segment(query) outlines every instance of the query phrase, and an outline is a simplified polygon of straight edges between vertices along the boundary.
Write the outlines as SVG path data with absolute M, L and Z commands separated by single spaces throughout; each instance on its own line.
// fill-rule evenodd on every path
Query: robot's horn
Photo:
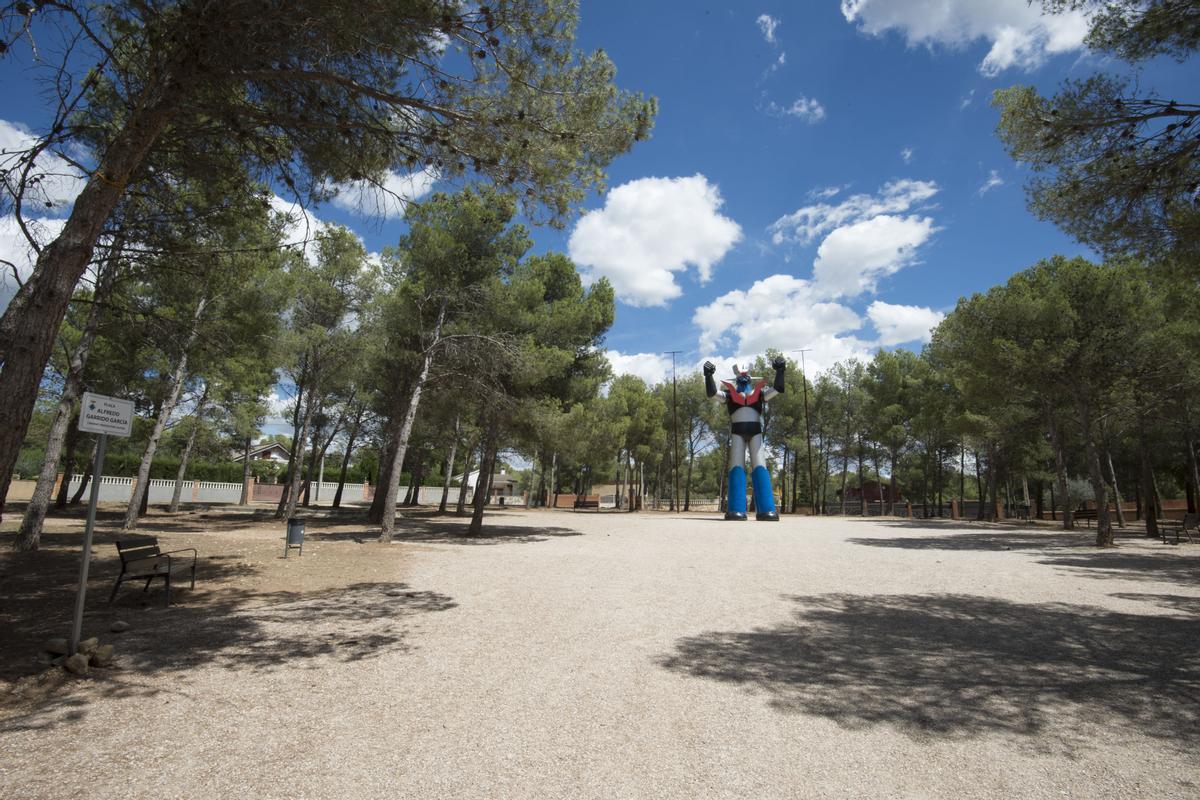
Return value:
M 736 363 L 732 365 L 732 371 L 735 376 L 739 374 L 740 370 L 737 364 Z

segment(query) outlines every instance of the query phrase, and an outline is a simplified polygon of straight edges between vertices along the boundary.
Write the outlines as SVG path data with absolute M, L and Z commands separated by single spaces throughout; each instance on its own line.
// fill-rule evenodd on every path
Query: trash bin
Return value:
M 305 528 L 305 524 L 302 519 L 294 518 L 288 519 L 285 543 L 285 548 L 284 557 L 286 558 L 290 549 L 295 548 L 299 550 L 299 555 L 302 555 L 302 551 Z

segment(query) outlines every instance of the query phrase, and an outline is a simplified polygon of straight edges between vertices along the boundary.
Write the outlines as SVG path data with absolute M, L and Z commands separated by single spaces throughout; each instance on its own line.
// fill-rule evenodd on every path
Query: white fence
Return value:
M 242 483 L 199 481 L 191 481 L 185 480 L 182 485 L 181 502 L 236 503 L 241 499 Z M 132 495 L 134 478 L 130 477 L 102 476 L 99 481 L 99 501 L 104 502 L 128 502 Z M 148 488 L 149 494 L 148 503 L 161 504 L 169 503 L 173 496 L 175 481 L 168 479 L 152 479 Z M 73 494 L 79 487 L 83 479 L 82 474 L 73 474 L 70 479 L 68 491 Z M 90 487 L 85 497 L 90 493 Z
M 235 504 L 241 499 L 242 483 L 184 480 L 180 497 L 182 503 L 224 503 Z M 101 476 L 99 483 L 100 487 L 99 500 L 103 502 L 117 502 L 128 503 L 132 496 L 134 477 Z M 149 504 L 167 504 L 172 499 L 175 483 L 173 479 L 151 479 L 149 487 Z M 341 502 L 342 506 L 370 504 L 367 498 L 368 487 L 361 483 L 346 483 L 343 487 Z M 313 483 L 311 489 L 311 504 L 319 506 L 331 505 L 339 483 L 326 481 L 319 484 Z M 418 503 L 422 505 L 436 505 L 440 503 L 443 490 L 441 486 L 421 486 Z M 80 473 L 70 476 L 68 492 L 74 494 L 84 478 Z M 523 505 L 525 500 L 521 496 L 504 497 L 504 505 Z M 457 503 L 459 487 L 451 487 L 448 503 Z M 397 498 L 402 503 L 407 494 L 407 486 L 401 486 Z M 468 503 L 472 494 L 468 490 Z M 268 498 L 258 502 L 271 502 Z

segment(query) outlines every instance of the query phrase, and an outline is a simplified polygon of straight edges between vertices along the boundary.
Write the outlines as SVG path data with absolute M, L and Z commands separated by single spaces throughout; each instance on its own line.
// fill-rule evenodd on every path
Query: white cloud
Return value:
M 930 342 L 932 329 L 936 327 L 944 317 L 943 313 L 925 307 L 891 304 L 876 300 L 867 309 L 867 314 L 879 335 L 879 343 L 885 346 L 917 341 L 925 343 Z
M 798 118 L 810 124 L 814 124 L 824 119 L 827 112 L 818 100 L 801 96 L 788 106 L 780 106 L 772 100 L 767 107 L 768 113 L 778 116 L 790 116 Z
M 764 38 L 768 43 L 775 44 L 777 40 L 775 34 L 776 30 L 780 24 L 779 20 L 764 13 L 759 16 L 756 21 Z
M 639 377 L 649 385 L 653 385 L 671 377 L 671 356 L 657 353 L 646 353 L 624 354 L 617 351 L 609 350 L 606 355 L 611 365 L 614 376 L 627 375 L 633 375 Z M 686 367 L 682 364 L 677 364 L 677 373 L 686 372 Z
M 810 190 L 807 195 L 811 199 L 828 199 L 838 194 L 842 191 L 843 187 L 837 186 L 829 186 Z
M 903 161 L 906 165 L 911 163 L 915 153 L 914 148 L 906 147 L 902 149 L 900 154 Z
M 269 201 L 273 211 L 286 217 L 282 239 L 285 247 L 300 247 L 311 262 L 315 257 L 315 249 L 313 243 L 318 235 L 329 228 L 329 224 L 321 220 L 298 203 L 273 194 Z
M 930 217 L 880 215 L 834 229 L 819 246 L 814 264 L 814 281 L 823 295 L 830 297 L 846 296 L 853 297 L 864 292 L 874 292 L 879 279 L 894 273 L 916 261 L 916 250 L 938 230 Z
M 23 203 L 26 215 L 57 216 L 66 213 L 85 184 L 85 179 L 69 161 L 47 149 L 38 156 L 26 180 Z M 20 156 L 39 141 L 23 124 L 0 119 L 0 169 L 10 170 L 9 175 L 4 181 L 6 194 L 13 195 L 23 167 L 19 162 Z
M 584 280 L 591 281 L 602 276 L 610 279 L 619 299 L 633 306 L 663 306 L 683 292 L 673 274 L 695 267 L 700 284 L 711 279 L 713 268 L 742 237 L 741 226 L 718 212 L 723 203 L 717 187 L 700 174 L 685 178 L 645 178 L 625 183 L 609 192 L 604 208 L 587 212 L 577 223 L 568 242 L 569 255 L 582 269 Z
M 965 97 L 960 102 L 960 110 L 963 110 L 970 106 L 973 102 L 976 90 L 972 88 Z
M 805 245 L 810 243 L 818 237 L 838 227 L 882 214 L 899 214 L 920 206 L 937 194 L 939 188 L 935 182 L 903 179 L 886 183 L 877 195 L 860 194 L 852 195 L 836 205 L 821 203 L 803 207 L 792 213 L 780 218 L 769 227 L 775 245 L 790 241 Z
M 851 335 L 863 325 L 860 316 L 846 305 L 825 301 L 811 281 L 784 274 L 777 274 L 755 282 L 749 289 L 732 291 L 695 310 L 692 320 L 699 330 L 698 350 L 703 353 L 730 353 L 740 362 L 748 361 L 772 348 L 784 351 L 812 347 L 811 360 L 820 370 L 843 358 L 868 352 L 869 344 Z
M 988 178 L 980 187 L 977 192 L 979 196 L 982 196 L 992 189 L 1003 185 L 1006 183 L 999 174 L 998 170 L 991 170 Z
M 19 289 L 18 275 L 21 283 L 25 281 L 31 273 L 36 254 L 18 225 L 14 216 L 0 218 L 0 314 L 4 311 L 13 297 Z M 39 246 L 45 245 L 60 233 L 65 223 L 63 219 L 32 219 L 25 219 L 27 228 Z M 17 274 L 13 274 L 14 267 Z
M 368 181 L 358 181 L 336 185 L 338 194 L 333 197 L 332 205 L 363 217 L 380 217 L 384 219 L 398 219 L 404 216 L 409 204 L 429 194 L 438 177 L 434 172 L 424 170 L 408 174 L 388 172 L 380 184 Z
M 959 49 L 981 39 L 990 44 L 990 49 L 978 68 L 985 75 L 994 76 L 1009 68 L 1033 69 L 1039 66 L 1051 55 L 1082 49 L 1088 25 L 1086 13 L 1077 10 L 1056 14 L 1042 14 L 1041 3 L 1031 3 L 1026 0 L 842 0 L 841 9 L 845 19 L 869 35 L 880 36 L 891 30 L 899 31 L 909 46 L 940 46 Z

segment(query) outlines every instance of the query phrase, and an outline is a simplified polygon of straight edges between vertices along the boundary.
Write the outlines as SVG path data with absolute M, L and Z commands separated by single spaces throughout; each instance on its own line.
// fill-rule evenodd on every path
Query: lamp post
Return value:
M 800 353 L 802 364 L 802 384 L 805 415 L 806 441 L 806 447 L 809 485 L 810 491 L 810 506 L 814 515 L 816 514 L 816 492 L 811 449 L 811 427 L 804 353 L 811 351 L 811 347 L 792 351 Z
M 678 435 L 677 406 L 676 356 L 683 351 L 665 351 L 672 356 L 672 424 L 673 434 L 672 438 L 673 466 L 674 477 L 672 506 L 676 512 L 680 511 L 679 470 Z

